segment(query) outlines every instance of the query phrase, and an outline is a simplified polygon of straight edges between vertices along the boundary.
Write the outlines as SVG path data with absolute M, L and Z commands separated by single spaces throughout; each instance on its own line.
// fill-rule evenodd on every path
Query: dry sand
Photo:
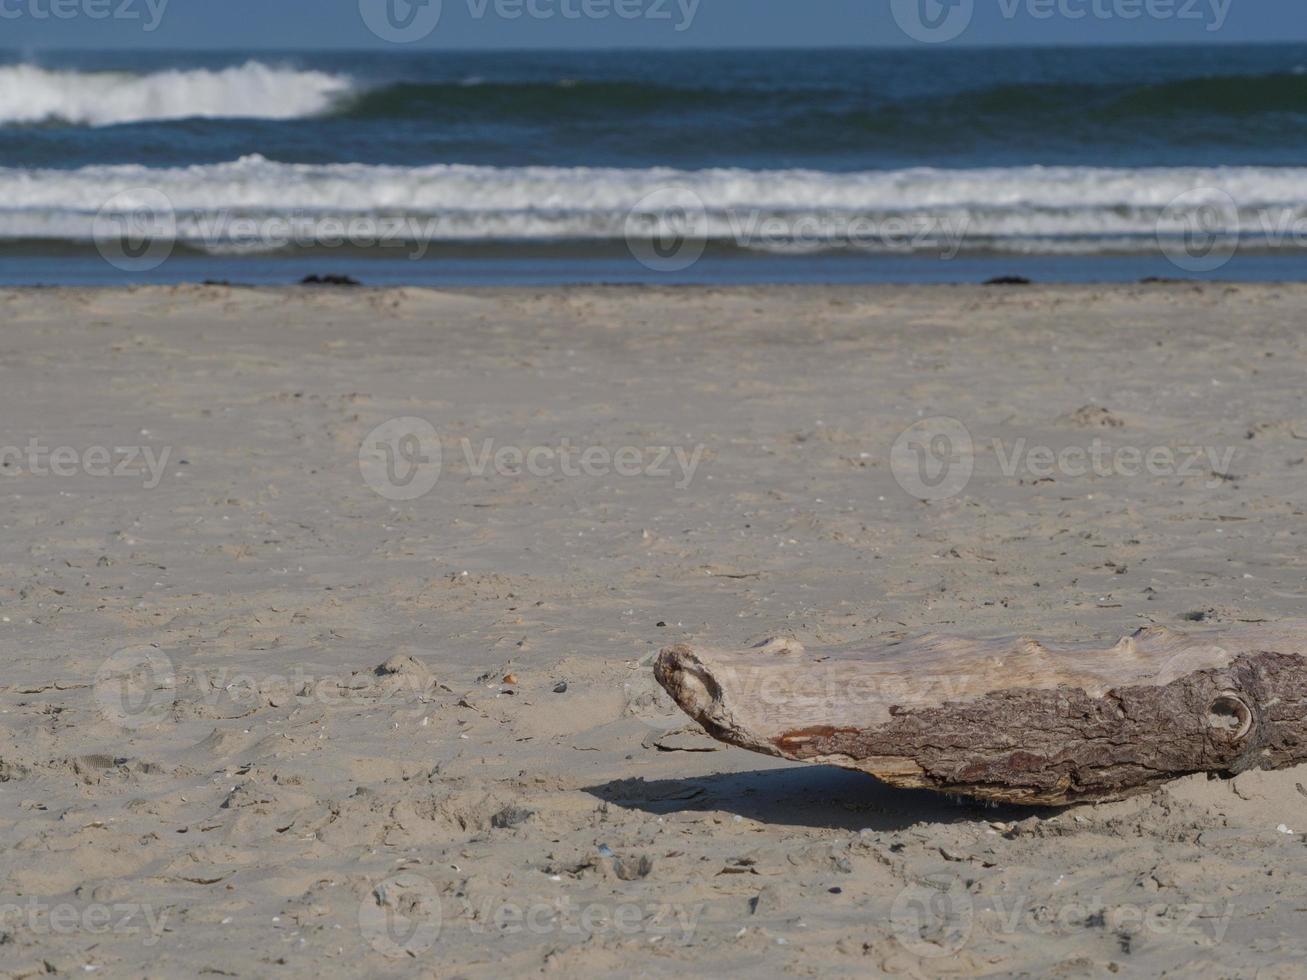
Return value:
M 682 640 L 736 646 L 779 635 L 820 646 L 934 630 L 1108 641 L 1148 623 L 1272 621 L 1303 616 L 1307 287 L 1158 285 L 1121 288 L 609 289 L 479 292 L 185 289 L 0 292 L 1 523 L 0 966 L 8 975 L 219 976 L 858 976 L 897 975 L 1298 977 L 1307 952 L 1307 771 L 1186 778 L 1149 797 L 1058 812 L 999 809 L 886 787 L 851 772 L 791 765 L 717 745 L 663 709 L 646 665 L 661 646 Z M 975 474 L 956 495 L 923 503 L 896 481 L 889 450 L 907 425 L 939 415 L 959 419 L 974 437 Z M 1095 441 L 1118 471 L 1081 473 L 1074 453 L 1050 474 L 1041 453 L 1004 473 L 1007 458 L 1033 446 L 1094 452 Z M 378 425 L 406 416 L 430 421 L 442 440 L 436 485 L 429 446 L 390 427 L 360 448 Z M 514 450 L 594 448 L 589 464 L 537 453 L 533 473 L 514 474 Z M 1175 470 L 1140 471 L 1132 452 L 1173 451 Z M 393 474 L 368 454 L 390 438 Z

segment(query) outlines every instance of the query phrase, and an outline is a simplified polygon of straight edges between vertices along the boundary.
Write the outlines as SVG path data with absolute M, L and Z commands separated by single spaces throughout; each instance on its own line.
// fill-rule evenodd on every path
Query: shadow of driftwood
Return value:
M 887 785 L 870 776 L 833 767 L 797 766 L 782 768 L 722 773 L 674 779 L 647 780 L 639 778 L 617 780 L 585 788 L 588 792 L 612 804 L 660 815 L 677 812 L 722 811 L 765 823 L 831 829 L 893 831 L 924 823 L 953 823 L 978 820 L 1010 821 L 1057 812 L 1041 808 L 987 805 L 967 800 L 957 800 L 927 791 L 901 790 Z

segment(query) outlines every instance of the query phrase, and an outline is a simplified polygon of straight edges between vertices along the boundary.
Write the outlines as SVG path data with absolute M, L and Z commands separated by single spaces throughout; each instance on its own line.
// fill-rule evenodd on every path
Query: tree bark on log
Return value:
M 1235 774 L 1248 769 L 1279 769 L 1307 762 L 1307 622 L 1191 633 L 1150 626 L 1108 648 L 1080 645 L 1053 649 L 1031 639 L 972 640 L 931 635 L 881 648 L 833 650 L 814 657 L 792 640 L 774 640 L 742 653 L 681 645 L 663 649 L 655 665 L 655 677 L 681 708 L 718 740 L 768 755 L 865 771 L 897 787 L 930 789 L 1002 803 L 1052 805 L 1120 799 L 1191 773 Z

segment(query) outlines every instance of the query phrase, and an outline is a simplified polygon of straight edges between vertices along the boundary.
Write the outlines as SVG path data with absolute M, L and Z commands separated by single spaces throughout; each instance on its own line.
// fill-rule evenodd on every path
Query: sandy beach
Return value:
M 856 773 L 780 762 L 718 744 L 668 705 L 649 669 L 658 649 L 681 641 L 740 647 L 778 636 L 820 647 L 935 632 L 1109 642 L 1151 623 L 1184 629 L 1304 618 L 1307 286 L 1160 284 L 1110 287 L 572 288 L 443 291 L 201 286 L 0 291 L 0 651 L 0 968 L 5 976 L 1054 976 L 1298 977 L 1307 951 L 1307 770 L 1188 777 L 1124 802 L 1050 810 L 1006 808 L 889 788 Z M 942 482 L 892 465 L 896 443 L 949 424 L 956 466 Z

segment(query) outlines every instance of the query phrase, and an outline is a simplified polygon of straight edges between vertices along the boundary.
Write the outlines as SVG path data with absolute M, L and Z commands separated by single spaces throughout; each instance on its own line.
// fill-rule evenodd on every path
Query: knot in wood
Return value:
M 1254 715 L 1250 707 L 1237 692 L 1227 691 L 1217 696 L 1208 707 L 1206 719 L 1208 726 L 1235 742 L 1244 740 L 1250 733 L 1254 725 Z

